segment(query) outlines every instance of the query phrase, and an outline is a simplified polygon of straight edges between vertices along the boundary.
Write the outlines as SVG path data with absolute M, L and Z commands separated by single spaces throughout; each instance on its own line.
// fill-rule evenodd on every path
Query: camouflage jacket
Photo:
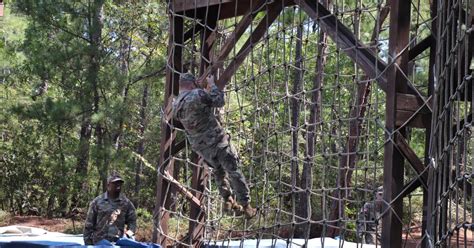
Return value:
M 362 232 L 365 231 L 375 231 L 377 226 L 380 226 L 381 220 L 380 218 L 381 212 L 380 206 L 379 209 L 374 202 L 366 202 L 359 212 L 358 214 L 358 218 L 359 222 L 357 227 L 358 231 Z
M 107 192 L 95 198 L 90 204 L 84 230 L 84 241 L 86 245 L 94 244 L 104 239 L 111 241 L 115 241 L 119 238 L 123 237 L 125 226 L 126 224 L 128 229 L 135 233 L 136 229 L 136 211 L 134 206 L 131 201 L 122 194 L 116 199 L 108 199 Z
M 220 107 L 224 106 L 224 93 L 213 84 L 209 92 L 202 89 L 194 89 L 190 91 L 181 92 L 175 101 L 173 107 L 173 111 L 174 117 L 182 123 L 189 141 L 193 149 L 200 150 L 220 142 L 225 134 L 223 129 L 213 112 L 213 107 Z

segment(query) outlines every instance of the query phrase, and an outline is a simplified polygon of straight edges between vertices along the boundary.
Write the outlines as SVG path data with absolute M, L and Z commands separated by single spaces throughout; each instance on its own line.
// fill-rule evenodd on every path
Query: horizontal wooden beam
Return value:
M 400 93 L 397 93 L 397 110 L 402 110 L 406 111 L 417 112 L 417 111 L 421 113 L 427 114 L 431 113 L 432 103 L 432 98 L 429 99 L 427 104 L 425 104 L 426 99 L 420 97 L 416 95 Z
M 397 103 L 396 122 L 397 126 L 404 126 L 402 125 L 418 128 L 425 128 L 430 127 L 431 123 L 431 108 L 432 102 L 431 97 L 428 101 L 426 105 L 425 103 L 426 99 L 412 94 L 397 93 Z
M 430 48 L 435 41 L 433 36 L 431 35 L 430 35 L 418 43 L 412 48 L 409 51 L 409 59 L 410 61 L 416 58 L 416 57 L 427 49 Z
M 205 7 L 216 5 L 235 2 L 235 0 L 172 0 L 171 3 L 171 9 L 176 12 L 181 12 L 186 10 L 190 10 L 202 8 L 207 8 Z
M 396 125 L 400 127 L 405 126 L 407 126 L 417 128 L 426 128 L 430 126 L 431 124 L 431 114 L 420 113 L 416 113 L 411 111 L 400 110 L 396 110 Z
M 254 6 L 257 0 L 234 0 L 230 1 L 226 0 L 219 3 L 212 2 L 212 5 L 207 5 L 208 0 L 195 0 L 200 1 L 196 5 L 201 7 L 194 8 L 193 5 L 185 8 L 178 8 L 175 14 L 183 15 L 190 18 L 203 20 L 206 19 L 210 12 L 213 11 L 219 13 L 218 20 L 237 17 L 246 14 L 250 8 L 250 6 Z M 265 3 L 269 4 L 277 2 L 282 5 L 286 6 L 290 6 L 296 4 L 291 0 L 266 0 Z M 259 11 L 263 11 L 266 9 L 259 9 Z M 205 3 L 201 2 L 205 1 Z

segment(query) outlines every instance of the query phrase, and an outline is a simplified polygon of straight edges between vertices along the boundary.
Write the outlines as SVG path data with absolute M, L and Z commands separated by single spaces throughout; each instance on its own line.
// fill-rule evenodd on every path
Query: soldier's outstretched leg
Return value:
M 239 210 L 243 207 L 236 202 L 232 196 L 232 193 L 230 185 L 224 169 L 219 165 L 218 164 L 214 170 L 214 174 L 216 182 L 219 192 L 222 197 L 224 201 L 224 211 L 229 213 L 232 211 Z
M 209 156 L 205 161 L 213 170 L 214 177 L 219 191 L 220 196 L 223 198 L 223 208 L 224 212 L 231 213 L 236 210 L 239 210 L 243 208 L 236 202 L 232 196 L 232 192 L 230 184 L 226 175 L 226 172 L 220 164 L 215 154 L 213 157 Z M 211 155 L 211 152 L 207 151 L 206 153 L 201 153 L 200 156 L 207 155 Z
M 256 215 L 256 210 L 250 206 L 250 200 L 249 189 L 247 184 L 245 178 L 240 170 L 240 160 L 234 148 L 230 145 L 225 147 L 217 152 L 218 161 L 220 162 L 220 166 L 226 171 L 231 183 L 232 189 L 236 197 L 238 202 L 242 205 L 243 209 L 242 210 L 248 219 Z
M 215 166 L 218 168 L 214 168 L 213 173 L 214 171 L 214 177 L 216 182 L 217 188 L 218 186 L 219 193 L 224 200 L 227 200 L 232 194 L 231 188 L 229 182 L 226 177 L 226 173 L 224 169 L 220 166 Z
M 231 145 L 226 147 L 218 151 L 217 156 L 220 165 L 227 174 L 229 178 L 231 186 L 233 191 L 236 196 L 238 202 L 243 205 L 250 201 L 249 189 L 245 179 L 240 169 L 240 160 Z

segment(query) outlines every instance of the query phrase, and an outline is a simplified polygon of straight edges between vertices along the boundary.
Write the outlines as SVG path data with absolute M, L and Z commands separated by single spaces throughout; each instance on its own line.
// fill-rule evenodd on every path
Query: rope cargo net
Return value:
M 212 73 L 225 93 L 225 107 L 214 110 L 241 158 L 241 167 L 251 191 L 251 205 L 259 211 L 252 219 L 225 213 L 210 167 L 192 151 L 179 124 L 169 116 L 173 94 L 163 106 L 163 120 L 170 133 L 159 166 L 159 174 L 167 184 L 159 189 L 166 204 L 157 206 L 156 234 L 170 246 L 194 246 L 198 243 L 227 246 L 232 241 L 256 240 L 256 246 L 263 240 L 283 241 L 294 247 L 307 246 L 312 238 L 333 237 L 341 246 L 346 242 L 363 243 L 357 226 L 370 225 L 376 228 L 371 233 L 381 233 L 383 214 L 392 213 L 395 200 L 403 198 L 403 214 L 394 216 L 401 223 L 403 247 L 420 247 L 424 245 L 464 247 L 471 246 L 472 200 L 473 147 L 472 134 L 472 80 L 469 42 L 472 16 L 472 1 L 440 1 L 430 9 L 430 1 L 415 0 L 411 2 L 408 42 L 395 55 L 389 52 L 390 2 L 370 0 L 314 2 L 314 7 L 301 0 L 291 3 L 279 0 L 223 1 L 219 5 L 210 0 L 208 5 L 199 6 L 198 1 L 177 1 L 196 8 L 186 8 L 169 2 L 170 32 L 171 37 L 168 56 L 169 88 L 176 93 L 177 79 L 181 73 L 189 72 L 202 78 Z M 384 148 L 388 143 L 400 146 L 400 142 L 412 147 L 413 154 L 425 167 L 416 171 L 406 160 L 403 181 L 404 188 L 390 201 L 382 200 L 383 210 L 375 219 L 360 219 L 360 212 L 367 203 L 378 204 L 375 196 L 379 188 L 391 182 L 384 182 Z M 397 120 L 397 129 L 386 129 L 387 71 L 399 58 L 421 46 L 431 35 L 436 48 L 422 50 L 409 58 L 403 78 L 421 101 L 418 109 Z M 416 116 L 424 111 L 433 112 L 427 123 L 417 124 Z M 434 84 L 431 90 L 428 82 L 431 70 Z M 423 229 L 424 204 L 426 220 L 427 228 Z M 381 246 L 381 240 L 375 239 L 375 244 Z M 319 244 L 325 246 L 325 238 Z M 245 11 L 239 5 L 247 6 Z

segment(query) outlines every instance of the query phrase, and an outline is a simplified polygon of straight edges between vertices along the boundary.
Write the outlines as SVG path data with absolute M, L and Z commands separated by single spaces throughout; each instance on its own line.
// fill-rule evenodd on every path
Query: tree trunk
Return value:
M 89 153 L 91 133 L 91 114 L 87 110 L 82 118 L 82 122 L 81 126 L 80 135 L 79 147 L 77 157 L 77 163 L 75 172 L 76 176 L 75 179 L 77 180 L 74 186 L 72 201 L 71 205 L 71 209 L 80 205 L 81 205 L 78 200 L 82 198 L 80 194 L 87 188 L 87 183 L 85 179 L 87 174 L 88 169 Z
M 50 196 L 48 200 L 47 209 L 47 214 L 46 214 L 49 219 L 53 218 L 54 209 L 55 197 L 56 199 L 55 193 L 51 193 L 53 194 L 50 194 Z
M 59 212 L 62 217 L 66 215 L 68 203 L 67 184 L 67 171 L 65 157 L 63 147 L 63 142 L 61 125 L 59 123 L 57 126 L 57 133 L 58 139 L 57 139 L 59 151 L 60 173 L 59 184 L 60 182 L 59 192 L 62 197 L 59 198 Z
M 94 101 L 94 111 L 96 114 L 99 112 L 100 102 L 99 76 L 101 55 L 101 41 L 103 22 L 103 8 L 104 0 L 93 1 L 93 6 L 90 30 L 91 44 L 91 52 L 90 56 L 91 60 L 90 72 L 89 77 L 90 75 L 89 81 L 93 87 Z M 106 190 L 107 170 L 108 165 L 104 163 L 106 150 L 105 145 L 105 129 L 102 124 L 102 120 L 98 120 L 95 129 L 98 151 L 98 157 L 96 160 L 104 191 Z
M 335 220 L 344 217 L 344 207 L 340 207 L 345 205 L 344 199 L 348 199 L 350 195 L 350 189 L 353 170 L 357 161 L 357 155 L 356 153 L 359 140 L 359 136 L 361 132 L 361 128 L 362 120 L 365 115 L 371 83 L 369 82 L 357 84 L 357 95 L 350 112 L 349 132 L 343 155 L 339 161 L 339 170 L 337 187 L 341 189 L 333 192 L 334 199 L 331 208 L 330 220 Z M 389 11 L 388 4 L 381 9 L 378 18 L 379 21 L 374 28 L 372 35 L 372 45 L 375 45 L 376 39 L 383 23 L 388 15 Z M 332 227 L 329 231 L 329 236 L 338 236 L 340 230 Z M 368 81 L 369 77 L 364 77 L 364 81 Z M 358 26 L 358 21 L 355 21 L 356 25 L 356 29 Z
M 101 50 L 102 18 L 102 15 L 104 0 L 91 1 L 91 9 L 89 23 L 89 35 L 90 39 L 89 48 L 89 64 L 86 81 L 87 84 L 84 99 L 85 105 L 84 107 L 85 113 L 82 120 L 80 142 L 78 156 L 78 163 L 76 169 L 79 181 L 76 186 L 76 189 L 80 189 L 78 193 L 73 195 L 73 207 L 82 206 L 85 199 L 80 195 L 86 192 L 88 187 L 86 177 L 87 176 L 91 133 L 91 123 L 92 111 L 96 114 L 98 110 L 95 105 L 90 99 L 96 100 L 99 96 L 98 92 L 99 92 L 98 86 L 100 66 Z
M 327 42 L 327 34 L 323 32 L 319 33 L 318 50 L 316 61 L 315 76 L 313 83 L 311 98 L 311 103 L 309 107 L 310 114 L 307 126 L 307 133 L 306 137 L 307 141 L 306 153 L 301 176 L 301 183 L 300 187 L 306 191 L 301 193 L 298 214 L 302 220 L 308 220 L 312 217 L 311 203 L 312 177 L 313 160 L 315 147 L 315 134 L 318 123 L 321 123 L 321 89 L 324 77 L 324 69 L 326 64 Z M 301 237 L 309 238 L 310 224 L 309 221 L 296 230 Z
M 144 134 L 147 127 L 147 121 L 146 114 L 148 102 L 148 94 L 149 84 L 145 83 L 144 85 L 141 104 L 140 109 L 140 118 L 139 137 L 140 137 L 137 148 L 137 152 L 140 156 L 144 156 L 144 151 L 145 139 Z M 134 188 L 135 196 L 135 207 L 139 208 L 138 207 L 139 203 L 138 198 L 139 200 L 139 194 L 141 187 L 141 177 L 143 173 L 143 162 L 139 159 L 136 164 L 135 173 L 136 171 L 135 180 L 135 190 Z
M 295 49 L 295 65 L 294 80 L 292 92 L 291 103 L 291 123 L 292 145 L 291 173 L 291 184 L 294 192 L 299 184 L 298 154 L 298 141 L 299 127 L 300 105 L 300 99 L 302 96 L 302 45 L 303 27 L 301 23 L 297 28 L 296 42 Z M 295 212 L 297 210 L 297 206 L 299 202 L 297 193 L 292 193 L 292 204 Z M 296 221 L 299 222 L 300 218 Z
M 130 85 L 129 72 L 129 66 L 131 43 L 131 38 L 127 34 L 128 30 L 124 30 L 121 34 L 123 38 L 121 41 L 119 58 L 120 60 L 120 72 L 124 80 L 122 81 L 123 85 L 121 93 L 122 99 L 122 106 L 126 106 L 128 101 L 128 94 Z M 115 148 L 119 150 L 121 146 L 120 142 L 120 138 L 123 134 L 124 116 L 119 114 L 118 119 L 119 117 L 118 125 L 117 129 L 113 136 L 113 140 L 112 141 Z

